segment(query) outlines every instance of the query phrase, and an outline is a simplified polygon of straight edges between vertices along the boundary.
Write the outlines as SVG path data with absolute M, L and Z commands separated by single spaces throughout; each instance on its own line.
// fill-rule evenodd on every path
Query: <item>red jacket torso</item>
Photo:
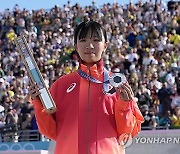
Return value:
M 57 106 L 57 112 L 51 115 L 49 115 L 46 113 L 38 99 L 34 100 L 33 103 L 35 107 L 35 112 L 37 119 L 38 126 L 41 133 L 50 138 L 56 140 L 55 154 L 124 154 L 124 149 L 118 145 L 118 140 L 119 136 L 124 133 L 131 133 L 133 138 L 140 130 L 140 125 L 143 120 L 143 118 L 137 106 L 137 104 L 133 101 L 127 102 L 123 101 L 119 98 L 117 93 L 110 95 L 105 95 L 102 90 L 104 85 L 100 84 L 93 83 L 79 76 L 76 70 L 76 72 L 70 74 L 62 77 L 57 80 L 53 85 L 50 90 L 53 98 Z M 89 68 L 87 66 L 81 65 L 81 69 L 99 80 L 103 81 L 103 69 L 99 68 L 95 65 Z

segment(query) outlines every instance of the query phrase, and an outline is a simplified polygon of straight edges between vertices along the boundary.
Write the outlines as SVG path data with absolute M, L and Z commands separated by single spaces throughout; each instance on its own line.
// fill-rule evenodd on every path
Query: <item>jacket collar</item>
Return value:
M 80 68 L 83 72 L 87 72 L 85 73 L 92 75 L 90 76 L 96 77 L 102 79 L 103 79 L 104 65 L 102 58 L 101 60 L 97 62 L 97 63 L 90 67 L 89 67 L 85 65 L 81 62 L 80 64 Z

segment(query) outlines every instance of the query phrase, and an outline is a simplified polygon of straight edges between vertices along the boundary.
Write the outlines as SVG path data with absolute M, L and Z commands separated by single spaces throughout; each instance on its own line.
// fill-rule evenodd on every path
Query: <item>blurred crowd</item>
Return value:
M 48 10 L 43 9 L 35 10 L 20 9 L 19 5 L 15 5 L 13 10 L 7 9 L 0 13 L 0 107 L 0 127 L 12 124 L 18 124 L 21 130 L 37 130 L 36 120 L 35 120 L 33 107 L 28 94 L 28 87 L 30 83 L 27 72 L 14 43 L 14 39 L 18 36 L 22 34 L 26 36 L 29 45 L 33 50 L 33 54 L 48 88 L 60 76 L 76 71 L 79 65 L 78 56 L 73 45 L 73 36 L 74 28 L 81 22 L 85 20 L 94 20 L 102 24 L 105 28 L 107 32 L 109 44 L 107 51 L 103 56 L 105 67 L 113 72 L 119 72 L 124 73 L 133 89 L 136 99 L 146 121 L 141 125 L 146 129 L 155 129 L 161 126 L 176 128 L 180 127 L 180 33 L 180 4 L 174 3 L 168 8 L 166 4 L 161 0 L 154 1 L 150 0 L 145 2 L 140 1 L 135 4 L 131 2 L 124 6 L 118 3 L 108 3 L 98 7 L 93 0 L 91 5 L 83 7 L 78 4 L 72 5 L 69 0 L 63 7 L 55 6 Z

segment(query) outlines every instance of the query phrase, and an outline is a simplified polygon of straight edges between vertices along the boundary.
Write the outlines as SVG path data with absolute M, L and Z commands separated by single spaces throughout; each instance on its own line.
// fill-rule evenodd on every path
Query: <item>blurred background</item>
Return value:
M 180 129 L 180 31 L 180 6 L 178 1 L 149 0 L 147 1 L 102 1 L 91 1 L 87 2 L 83 1 L 57 1 L 53 0 L 49 1 L 45 0 L 38 1 L 33 0 L 29 1 L 17 0 L 8 0 L 4 1 L 0 1 L 0 142 L 6 143 L 10 147 L 13 143 L 35 141 L 48 141 L 50 140 L 39 134 L 34 114 L 34 110 L 28 94 L 29 80 L 27 72 L 13 41 L 19 34 L 24 34 L 27 38 L 28 43 L 33 50 L 33 54 L 48 88 L 55 80 L 61 76 L 76 71 L 79 65 L 78 57 L 73 45 L 73 32 L 76 25 L 85 20 L 94 20 L 99 22 L 105 27 L 108 36 L 109 46 L 104 56 L 104 63 L 106 68 L 111 71 L 124 73 L 133 89 L 136 99 L 146 121 L 142 125 L 142 130 L 155 132 L 167 130 L 167 132 Z M 0 146 L 0 151 L 8 149 Z
M 33 0 L 29 1 L 25 0 L 7 0 L 5 1 L 0 1 L 0 10 L 2 11 L 8 8 L 11 9 L 17 4 L 18 4 L 21 9 L 25 8 L 31 10 L 41 9 L 41 8 L 45 9 L 49 9 L 57 5 L 61 7 L 66 4 L 67 4 L 67 0 Z M 96 3 L 96 5 L 101 6 L 106 3 L 108 3 L 112 4 L 117 2 L 118 3 L 122 5 L 128 5 L 129 2 L 136 3 L 140 0 L 119 0 L 111 0 L 113 1 L 107 0 L 102 0 L 104 1 L 98 0 L 94 0 Z M 71 4 L 74 5 L 77 3 L 81 5 L 82 7 L 93 4 L 92 3 L 92 0 L 85 1 L 81 0 L 70 0 Z M 169 0 L 164 0 L 165 3 L 169 2 L 167 1 Z M 145 2 L 145 0 L 141 0 L 143 2 Z

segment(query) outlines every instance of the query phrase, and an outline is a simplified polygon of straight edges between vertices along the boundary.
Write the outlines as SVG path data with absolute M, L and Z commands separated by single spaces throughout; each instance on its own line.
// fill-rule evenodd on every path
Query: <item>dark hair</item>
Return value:
M 102 33 L 103 33 L 105 40 L 106 43 L 107 41 L 107 37 L 105 29 L 98 23 L 94 21 L 85 21 L 81 23 L 76 27 L 76 28 L 74 32 L 74 44 L 77 44 L 77 40 L 79 40 L 85 38 L 89 31 L 90 31 L 91 35 L 90 33 L 91 38 L 95 32 L 96 33 L 100 40 L 101 42 L 102 40 Z

